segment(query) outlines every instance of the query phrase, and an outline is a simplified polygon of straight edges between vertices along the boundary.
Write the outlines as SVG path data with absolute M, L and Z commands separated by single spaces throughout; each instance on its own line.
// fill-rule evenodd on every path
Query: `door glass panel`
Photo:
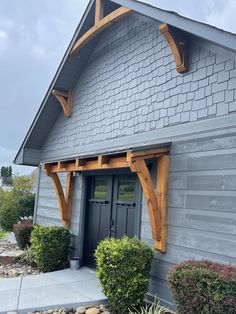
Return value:
M 119 180 L 118 187 L 118 201 L 129 201 L 134 202 L 135 200 L 135 181 L 133 180 Z
M 93 198 L 98 199 L 106 199 L 107 197 L 107 181 L 105 180 L 95 180 L 94 187 Z

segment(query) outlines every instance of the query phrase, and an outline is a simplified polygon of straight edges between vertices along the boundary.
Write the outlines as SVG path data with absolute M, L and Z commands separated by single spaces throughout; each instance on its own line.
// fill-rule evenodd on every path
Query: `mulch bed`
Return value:
M 23 276 L 31 274 L 38 274 L 40 273 L 36 268 L 14 261 L 15 257 L 19 256 L 22 252 L 18 247 L 16 244 L 13 244 L 8 242 L 4 240 L 0 240 L 0 278 L 9 278 Z

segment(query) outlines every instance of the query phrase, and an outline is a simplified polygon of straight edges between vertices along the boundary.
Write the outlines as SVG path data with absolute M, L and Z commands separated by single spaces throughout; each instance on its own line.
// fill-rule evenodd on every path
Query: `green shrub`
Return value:
M 97 263 L 97 275 L 101 282 L 101 285 L 104 293 L 107 297 L 112 307 L 120 313 L 128 312 L 126 311 L 138 306 L 142 303 L 144 295 L 147 291 L 149 282 L 149 274 L 154 251 L 147 246 L 147 245 L 136 238 L 130 239 L 126 236 L 121 239 L 116 239 L 112 238 L 103 240 L 98 246 L 95 252 L 95 255 Z
M 206 260 L 196 261 L 191 260 L 182 263 L 172 268 L 168 274 L 168 278 L 176 303 L 179 313 L 184 314 L 192 313 L 193 314 L 225 314 L 236 313 L 236 268 L 221 264 L 211 262 Z
M 42 226 L 35 226 L 32 232 L 31 237 L 31 241 L 34 260 L 38 267 L 40 271 L 46 272 L 49 271 L 53 271 L 63 269 L 66 265 L 67 267 L 69 250 L 70 240 L 70 235 L 69 230 L 63 227 L 52 226 L 48 227 Z
M 20 216 L 23 217 L 27 216 L 25 217 L 33 216 L 34 212 L 35 196 L 35 195 L 31 193 L 28 193 L 24 195 L 19 197 L 18 203 L 20 208 Z
M 20 215 L 20 209 L 19 204 L 18 204 L 16 199 L 14 199 L 13 194 L 8 192 L 4 198 L 1 203 L 0 212 L 0 226 L 3 230 L 8 231 L 12 231 L 13 229 L 13 225 L 17 223 L 19 219 Z
M 33 229 L 32 223 L 30 222 L 25 222 L 23 223 L 19 223 L 14 225 L 13 229 L 17 243 L 20 249 L 24 249 L 27 247 L 25 246 L 30 246 L 30 241 L 31 233 Z
M 32 249 L 31 247 L 26 247 L 24 251 L 18 256 L 15 258 L 15 262 L 17 262 L 21 263 L 25 265 L 34 266 L 36 265 L 34 261 L 34 259 Z

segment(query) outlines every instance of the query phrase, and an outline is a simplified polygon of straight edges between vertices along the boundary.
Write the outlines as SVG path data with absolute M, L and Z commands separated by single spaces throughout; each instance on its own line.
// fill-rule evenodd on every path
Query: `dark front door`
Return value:
M 136 221 L 138 217 L 136 205 L 137 201 L 137 182 L 135 177 L 131 175 L 125 175 L 107 176 L 94 176 L 89 178 L 88 183 L 88 196 L 86 210 L 85 232 L 84 251 L 84 263 L 88 265 L 94 266 L 94 259 L 93 254 L 99 242 L 107 237 L 111 237 L 120 238 L 125 235 L 132 237 L 137 233 L 137 225 Z

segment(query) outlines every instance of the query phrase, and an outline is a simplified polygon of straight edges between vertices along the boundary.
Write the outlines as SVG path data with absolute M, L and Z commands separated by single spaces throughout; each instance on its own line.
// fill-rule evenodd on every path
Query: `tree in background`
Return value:
M 31 177 L 25 176 L 16 176 L 14 179 L 14 185 L 13 190 L 9 192 L 7 191 L 0 191 L 0 227 L 4 230 L 9 231 L 13 231 L 13 225 L 17 223 L 22 217 L 26 217 L 33 216 L 35 199 L 35 195 L 32 193 L 32 189 L 34 182 L 35 177 L 29 176 Z
M 12 168 L 11 166 L 7 167 L 3 166 L 1 168 L 1 173 L 2 183 L 5 185 L 12 185 L 13 183 L 12 172 Z

